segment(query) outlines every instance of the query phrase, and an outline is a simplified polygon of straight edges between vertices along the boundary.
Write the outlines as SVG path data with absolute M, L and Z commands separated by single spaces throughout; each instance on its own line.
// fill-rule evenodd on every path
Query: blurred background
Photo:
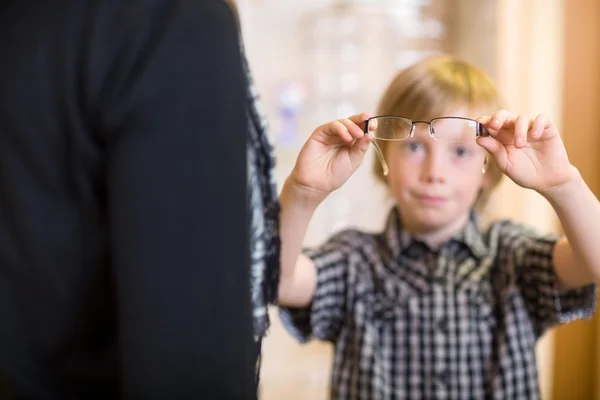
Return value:
M 533 116 L 548 113 L 561 130 L 572 161 L 598 196 L 600 187 L 600 0 L 238 0 L 247 52 L 268 119 L 278 158 L 277 177 L 280 185 L 291 169 L 301 145 L 319 124 L 365 110 L 375 113 L 378 100 L 388 82 L 398 70 L 428 55 L 441 52 L 457 55 L 481 67 L 496 80 L 512 111 Z M 600 322 L 596 319 L 557 328 L 543 337 L 537 350 L 544 399 L 600 399 Z M 332 351 L 328 344 L 313 342 L 306 345 L 297 345 L 282 328 L 275 310 L 271 310 L 273 324 L 264 345 L 261 400 L 326 399 Z M 364 165 L 347 185 L 327 199 L 310 223 L 306 245 L 317 245 L 335 232 L 350 226 L 366 230 L 380 230 L 388 209 L 384 188 L 375 181 L 370 170 L 374 154 L 371 150 Z M 509 217 L 531 225 L 542 231 L 561 231 L 551 207 L 537 195 L 505 181 L 490 203 L 488 218 Z

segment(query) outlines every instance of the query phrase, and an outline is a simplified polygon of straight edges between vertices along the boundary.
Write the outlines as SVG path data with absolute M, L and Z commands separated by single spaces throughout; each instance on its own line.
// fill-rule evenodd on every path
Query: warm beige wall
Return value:
M 454 21 L 448 28 L 446 35 L 445 47 L 449 53 L 473 63 L 482 69 L 492 77 L 496 78 L 498 65 L 494 56 L 498 44 L 496 40 L 498 17 L 497 0 L 453 0 L 448 3 L 446 12 L 448 21 Z
M 565 27 L 565 68 L 564 81 L 565 87 L 563 120 L 565 142 L 572 162 L 580 171 L 588 184 L 598 197 L 600 193 L 600 19 L 600 2 L 596 0 L 569 0 L 565 5 L 564 21 Z M 590 321 L 579 322 L 559 328 L 556 333 L 556 343 L 555 374 L 553 388 L 554 398 L 558 400 L 567 399 L 600 399 L 600 345 L 599 341 L 600 319 L 597 317 Z

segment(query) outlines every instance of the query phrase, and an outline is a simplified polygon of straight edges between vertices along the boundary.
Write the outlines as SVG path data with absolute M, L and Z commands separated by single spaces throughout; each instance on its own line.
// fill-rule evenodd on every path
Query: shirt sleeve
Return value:
M 246 187 L 247 88 L 242 68 L 237 25 L 230 8 L 221 0 L 186 0 L 118 1 L 98 2 L 96 25 L 91 27 L 88 66 L 96 131 L 106 150 L 105 187 L 110 257 L 113 268 L 118 314 L 117 329 L 122 390 L 124 398 L 152 398 L 159 393 L 170 398 L 255 398 L 254 350 L 252 340 L 249 282 L 249 260 Z
M 312 259 L 317 271 L 317 283 L 314 297 L 310 306 L 303 308 L 280 308 L 280 316 L 284 325 L 290 334 L 296 338 L 299 342 L 304 343 L 314 338 L 321 340 L 335 342 L 338 336 L 345 317 L 346 302 L 347 298 L 348 263 L 349 259 L 351 232 L 347 231 L 336 235 L 323 245 L 317 248 L 305 251 L 306 255 Z
M 567 323 L 575 320 L 591 318 L 595 310 L 596 302 L 597 284 L 591 284 L 577 289 L 565 290 L 560 287 L 559 280 L 555 272 L 553 261 L 553 250 L 560 236 L 556 234 L 538 235 L 532 230 L 520 225 L 510 223 L 505 225 L 503 235 L 514 261 L 516 281 L 522 295 L 528 314 L 531 319 L 538 337 L 542 335 L 546 330 L 554 326 Z

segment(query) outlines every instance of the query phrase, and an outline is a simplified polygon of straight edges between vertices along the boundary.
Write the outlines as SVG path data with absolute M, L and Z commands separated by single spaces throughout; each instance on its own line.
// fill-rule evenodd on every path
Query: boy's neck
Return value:
M 405 227 L 408 233 L 414 237 L 427 244 L 431 249 L 437 249 L 454 237 L 457 233 L 461 231 L 470 218 L 470 214 L 467 213 L 451 223 L 436 229 L 430 231 L 418 232 L 411 231 L 410 227 Z

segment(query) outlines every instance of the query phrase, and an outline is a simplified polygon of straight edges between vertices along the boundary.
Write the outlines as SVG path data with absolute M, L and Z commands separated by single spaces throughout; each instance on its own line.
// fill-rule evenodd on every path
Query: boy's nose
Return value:
M 421 172 L 423 180 L 429 183 L 443 183 L 445 179 L 446 168 L 444 167 L 444 163 L 442 158 L 440 152 L 430 151 L 427 155 L 422 166 Z

